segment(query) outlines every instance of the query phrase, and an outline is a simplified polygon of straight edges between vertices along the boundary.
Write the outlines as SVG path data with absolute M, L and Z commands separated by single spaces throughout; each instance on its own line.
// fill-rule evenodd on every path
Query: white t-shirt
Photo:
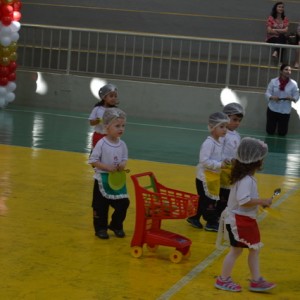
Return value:
M 105 107 L 101 106 L 97 106 L 95 107 L 94 107 L 89 117 L 89 120 L 102 119 L 103 115 L 105 111 Z M 102 122 L 98 123 L 100 124 L 95 125 L 94 131 L 98 133 L 105 134 L 105 129 Z
M 225 220 L 225 224 L 231 224 L 235 221 L 234 216 L 235 214 L 247 216 L 251 218 L 256 219 L 258 211 L 258 205 L 249 207 L 241 206 L 249 202 L 252 198 L 256 199 L 259 198 L 256 179 L 252 176 L 247 176 L 242 179 L 234 184 L 231 188 L 227 206 L 227 212 Z
M 222 154 L 223 144 L 217 141 L 210 136 L 208 136 L 201 146 L 199 156 L 199 162 L 196 169 L 196 178 L 202 181 L 205 181 L 204 170 L 207 169 L 212 170 L 210 171 L 220 172 L 222 161 Z
M 99 161 L 102 163 L 112 165 L 116 165 L 120 164 L 120 163 L 128 160 L 128 150 L 126 145 L 125 142 L 120 139 L 117 143 L 112 143 L 105 137 L 100 140 L 99 141 L 94 148 L 90 156 L 88 161 L 89 163 L 93 163 Z M 106 173 L 108 172 L 100 169 L 95 168 L 95 173 L 94 178 L 98 180 L 98 174 L 103 172 Z
M 223 160 L 226 159 L 230 159 L 236 158 L 237 149 L 240 143 L 241 139 L 240 135 L 236 130 L 230 131 L 232 130 L 227 130 L 227 132 L 224 138 L 222 138 L 223 146 L 223 154 L 222 156 Z

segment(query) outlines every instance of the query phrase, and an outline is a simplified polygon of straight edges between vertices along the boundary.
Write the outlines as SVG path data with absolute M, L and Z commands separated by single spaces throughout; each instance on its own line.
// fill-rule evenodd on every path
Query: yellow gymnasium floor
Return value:
M 246 253 L 238 260 L 233 276 L 245 289 L 241 293 L 233 293 L 216 290 L 213 285 L 215 278 L 219 273 L 224 255 L 229 248 L 215 249 L 216 234 L 191 228 L 185 220 L 164 220 L 162 228 L 184 235 L 193 241 L 190 258 L 175 265 L 168 259 L 173 249 L 160 246 L 154 254 L 145 249 L 142 258 L 135 258 L 130 255 L 130 242 L 133 234 L 135 219 L 135 202 L 133 185 L 129 175 L 127 179 L 131 202 L 124 228 L 127 234 L 124 239 L 118 239 L 111 234 L 110 240 L 99 240 L 93 234 L 91 202 L 93 181 L 93 169 L 87 165 L 89 128 L 85 116 L 72 117 L 66 114 L 19 109 L 0 110 L 0 259 L 1 263 L 0 278 L 0 298 L 4 300 L 53 300 L 132 299 L 136 300 L 171 299 L 300 299 L 300 241 L 299 218 L 300 206 L 298 200 L 300 195 L 299 162 L 299 148 L 289 146 L 299 142 L 298 137 L 288 137 L 285 141 L 290 153 L 284 153 L 274 146 L 279 141 L 274 138 L 270 155 L 266 162 L 266 170 L 258 175 L 260 195 L 268 198 L 276 187 L 282 187 L 282 193 L 271 210 L 260 214 L 260 225 L 264 247 L 261 253 L 261 268 L 264 276 L 278 285 L 274 290 L 265 294 L 250 293 L 247 289 L 249 276 Z M 190 163 L 170 163 L 170 157 L 190 156 L 196 147 L 196 159 L 201 141 L 207 132 L 195 130 L 196 138 L 193 147 L 181 148 L 174 145 L 179 142 L 182 128 L 173 133 L 173 138 L 168 131 L 167 147 L 144 141 L 153 132 L 144 123 L 129 123 L 124 138 L 132 151 L 128 166 L 132 174 L 152 171 L 160 182 L 169 187 L 194 193 L 194 166 Z M 156 124 L 156 136 L 170 129 Z M 63 127 L 57 128 L 61 118 L 65 119 Z M 158 161 L 148 159 L 147 155 L 156 156 Z M 164 152 L 169 153 L 168 158 L 160 156 Z M 134 144 L 130 131 L 136 135 Z M 142 147 L 148 143 L 144 154 Z M 192 133 L 185 131 L 184 137 Z M 286 168 L 281 167 L 284 160 Z M 149 152 L 152 144 L 154 150 Z

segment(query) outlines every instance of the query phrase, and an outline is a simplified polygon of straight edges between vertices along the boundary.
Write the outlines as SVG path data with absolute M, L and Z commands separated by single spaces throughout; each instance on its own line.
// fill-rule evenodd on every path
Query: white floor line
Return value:
M 127 122 L 127 124 L 141 126 L 172 129 L 183 130 L 189 131 L 204 132 L 208 132 L 207 129 L 188 128 L 184 127 L 176 126 L 171 126 L 154 124 L 142 123 L 131 122 Z M 24 110 L 10 108 L 6 110 L 9 111 L 19 111 L 31 113 L 38 113 L 47 115 L 51 115 L 61 117 L 66 117 L 80 119 L 88 119 L 88 115 L 87 117 L 81 116 L 68 115 L 56 113 L 38 111 Z M 242 136 L 247 136 L 259 138 L 265 138 L 265 135 L 253 134 L 245 134 Z M 297 138 L 291 138 L 287 137 L 281 138 L 277 136 L 273 136 L 275 137 L 268 137 L 271 139 L 278 139 L 293 140 L 297 140 Z
M 175 294 L 202 272 L 205 268 L 212 264 L 215 260 L 221 256 L 228 247 L 224 245 L 224 246 L 219 247 L 221 248 L 215 250 L 204 260 L 194 268 L 186 275 L 176 283 L 169 289 L 163 294 L 156 299 L 157 300 L 168 300 L 172 296 Z M 272 206 L 272 208 L 277 207 L 281 204 L 287 199 L 294 193 L 300 189 L 300 184 L 298 184 L 286 193 L 275 202 Z M 257 219 L 259 223 L 260 222 L 264 219 L 265 219 L 268 214 L 264 212 L 259 215 Z
M 204 260 L 194 268 L 191 271 L 175 284 L 167 291 L 159 297 L 158 296 L 157 300 L 167 300 L 187 284 L 192 281 L 192 279 L 196 277 L 199 274 L 207 267 L 212 263 L 216 260 L 215 259 L 222 255 L 224 251 L 229 247 L 225 246 L 220 246 L 221 249 L 217 249 L 214 251 Z

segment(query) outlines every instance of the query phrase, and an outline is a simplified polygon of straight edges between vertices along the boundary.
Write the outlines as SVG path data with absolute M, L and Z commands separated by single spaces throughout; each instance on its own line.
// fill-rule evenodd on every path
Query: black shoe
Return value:
M 106 230 L 100 230 L 94 234 L 101 239 L 109 239 L 109 235 L 108 235 Z
M 125 237 L 125 233 L 123 229 L 114 229 L 109 226 L 108 228 L 113 231 L 116 237 L 123 238 Z
M 191 226 L 195 228 L 202 229 L 203 227 L 203 226 L 200 222 L 199 220 L 191 218 L 187 218 L 187 222 L 191 224 Z
M 204 231 L 217 232 L 218 232 L 219 225 L 218 223 L 212 224 L 207 223 L 204 229 L 206 230 Z

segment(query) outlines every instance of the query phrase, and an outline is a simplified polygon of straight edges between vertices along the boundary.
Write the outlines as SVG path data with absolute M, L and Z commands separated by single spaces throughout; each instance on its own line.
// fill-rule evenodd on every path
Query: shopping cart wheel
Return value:
M 191 256 L 191 249 L 190 251 L 189 249 L 187 253 L 182 256 L 187 259 Z
M 154 246 L 147 244 L 147 248 L 149 252 L 156 252 L 157 248 L 158 250 L 158 245 L 152 245 Z
M 183 255 L 180 251 L 176 250 L 169 256 L 169 257 L 172 262 L 174 263 L 178 263 L 182 260 L 183 256 Z
M 176 248 L 176 250 L 180 251 L 183 255 L 184 258 L 189 258 L 191 254 L 190 246 L 186 246 L 188 247 L 180 248 L 181 249 Z
M 131 255 L 136 258 L 138 258 L 142 256 L 143 252 L 143 251 L 142 247 L 138 246 L 135 246 L 131 247 Z

